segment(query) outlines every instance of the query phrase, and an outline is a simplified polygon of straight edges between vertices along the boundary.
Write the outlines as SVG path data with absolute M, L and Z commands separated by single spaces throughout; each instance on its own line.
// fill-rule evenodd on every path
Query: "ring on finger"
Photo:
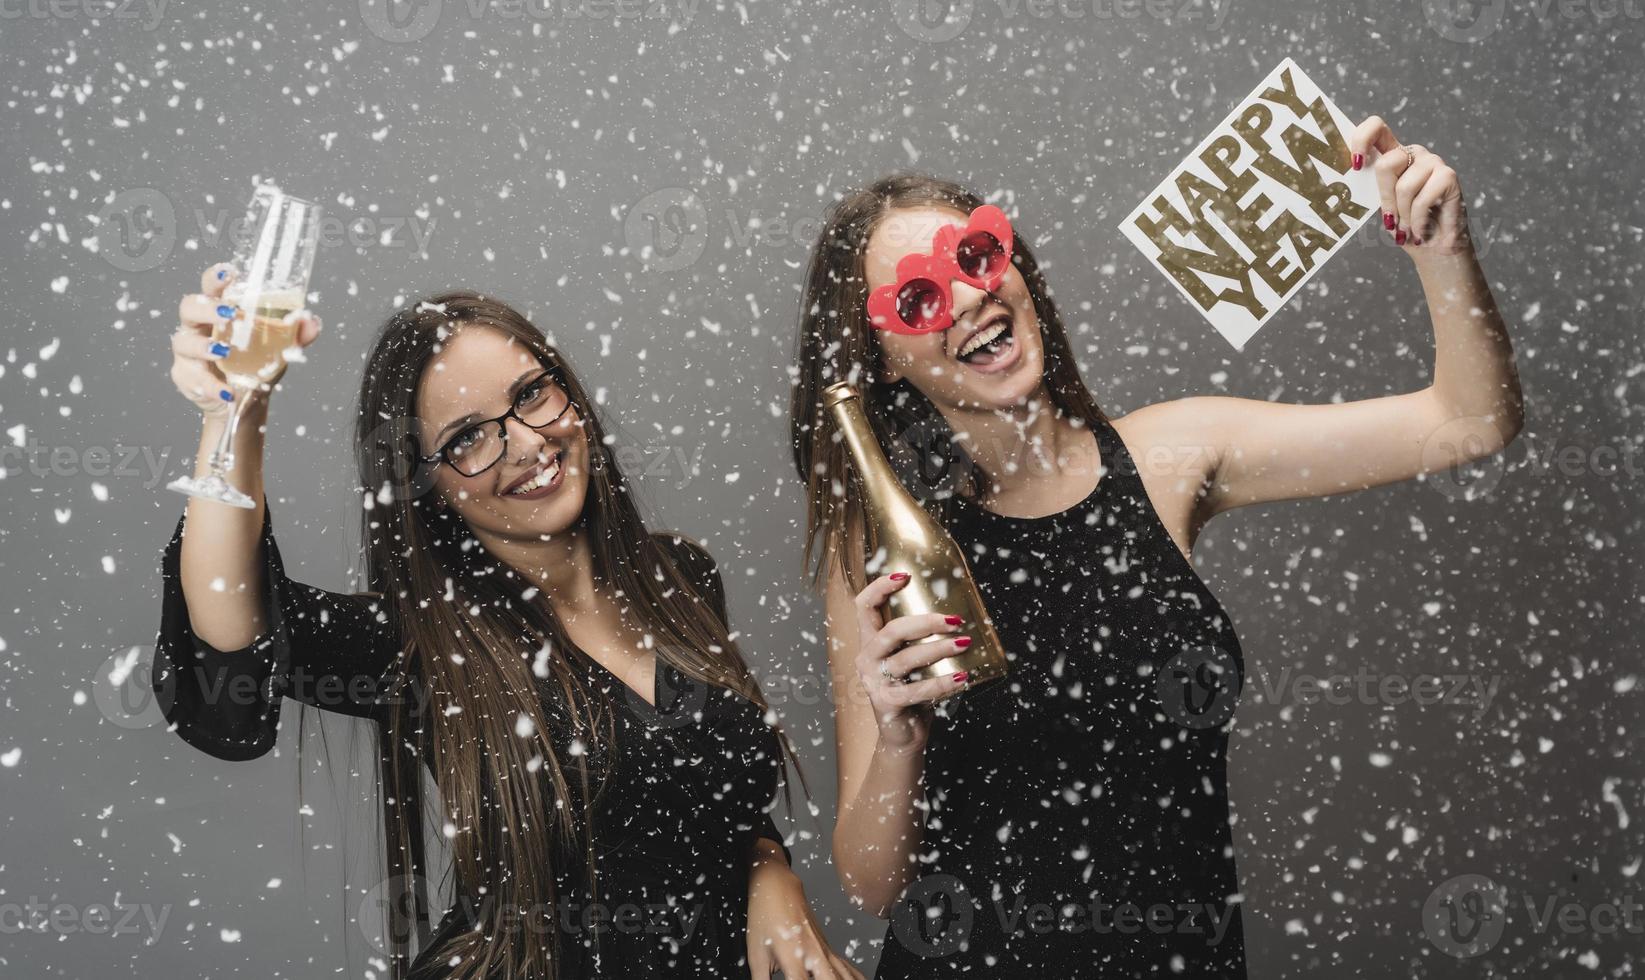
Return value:
M 893 675 L 889 669 L 888 661 L 882 661 L 879 667 L 880 676 L 889 683 L 895 683 L 899 684 L 907 682 L 905 678 Z
M 1401 149 L 1405 151 L 1408 159 L 1407 165 L 1407 169 L 1414 165 L 1415 157 L 1417 152 L 1426 152 L 1426 148 L 1419 144 L 1402 144 Z

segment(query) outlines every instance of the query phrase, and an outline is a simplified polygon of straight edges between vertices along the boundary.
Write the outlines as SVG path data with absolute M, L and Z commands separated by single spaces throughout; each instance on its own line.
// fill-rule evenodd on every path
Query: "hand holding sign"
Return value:
M 1432 248 L 1461 251 L 1469 247 L 1454 173 L 1429 151 L 1401 145 L 1382 120 L 1374 116 L 1356 128 L 1289 58 L 1280 64 L 1121 224 L 1121 230 L 1238 349 L 1380 208 L 1399 242 L 1433 242 Z M 1364 167 L 1373 152 L 1380 154 L 1370 171 Z
M 1419 247 L 1437 254 L 1458 254 L 1473 249 L 1456 172 L 1438 155 L 1417 144 L 1401 144 L 1381 116 L 1371 116 L 1359 125 L 1349 139 L 1356 171 L 1373 150 L 1380 154 L 1372 166 L 1381 202 L 1383 228 L 1393 232 L 1396 245 Z

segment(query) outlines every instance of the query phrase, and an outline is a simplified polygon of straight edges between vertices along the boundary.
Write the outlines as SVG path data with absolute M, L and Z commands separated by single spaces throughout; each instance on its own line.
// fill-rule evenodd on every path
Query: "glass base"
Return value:
M 196 478 L 189 476 L 180 477 L 168 484 L 167 489 L 200 498 L 212 500 L 232 506 L 247 509 L 255 509 L 256 503 L 252 498 L 239 491 L 217 475 L 209 475 L 203 478 Z

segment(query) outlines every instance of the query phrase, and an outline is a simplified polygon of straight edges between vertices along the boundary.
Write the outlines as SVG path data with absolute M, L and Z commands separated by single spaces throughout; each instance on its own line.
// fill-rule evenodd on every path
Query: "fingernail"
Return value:
M 1394 230 L 1395 226 L 1395 217 L 1393 213 L 1385 210 L 1382 216 L 1385 230 Z
M 216 277 L 219 281 L 227 279 L 228 274 L 228 269 L 218 269 Z
M 909 574 L 905 572 L 895 572 L 890 575 L 891 580 L 899 582 L 905 581 L 909 578 Z
M 226 402 L 233 402 L 234 397 L 231 391 L 224 389 L 219 392 L 220 399 Z
M 217 315 L 222 318 L 232 318 L 235 314 L 235 307 L 228 305 L 219 305 L 216 311 Z
M 1411 235 L 1410 243 L 1415 246 L 1419 246 L 1422 244 L 1422 240 L 1413 232 L 1412 237 Z
M 967 636 L 961 636 L 954 639 L 955 646 L 962 649 L 971 645 L 972 639 Z
M 214 341 L 210 347 L 210 352 L 213 356 L 220 357 L 226 357 L 230 352 L 232 347 L 219 341 Z
M 953 674 L 952 678 L 955 683 L 962 684 L 968 679 L 969 675 L 968 671 L 960 671 Z
M 1395 231 L 1394 238 L 1396 245 L 1405 245 L 1407 238 L 1407 233 L 1404 228 L 1400 228 Z
M 945 622 L 949 625 L 959 625 L 963 623 L 963 618 L 959 616 L 950 615 L 945 617 Z
M 1352 169 L 1356 171 L 1361 170 L 1363 163 L 1363 154 L 1359 153 L 1354 153 L 1352 159 Z

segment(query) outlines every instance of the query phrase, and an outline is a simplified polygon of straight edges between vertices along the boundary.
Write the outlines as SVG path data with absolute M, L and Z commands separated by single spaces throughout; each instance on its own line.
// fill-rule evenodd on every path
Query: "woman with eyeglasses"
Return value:
M 1001 211 L 955 183 L 914 175 L 890 177 L 842 198 L 831 213 L 812 254 L 801 310 L 791 421 L 796 467 L 808 490 L 808 553 L 825 594 L 836 719 L 839 792 L 832 853 L 848 895 L 890 923 L 877 977 L 1246 977 L 1226 766 L 1227 735 L 1245 661 L 1230 618 L 1189 561 L 1196 537 L 1209 519 L 1234 507 L 1353 491 L 1401 480 L 1501 449 L 1519 432 L 1522 406 L 1508 336 L 1471 248 L 1455 174 L 1430 152 L 1402 147 L 1376 118 L 1351 134 L 1355 152 L 1378 148 L 1386 223 L 1415 265 L 1428 299 L 1436 343 L 1432 385 L 1421 391 L 1343 404 L 1289 405 L 1231 398 L 1180 398 L 1109 419 L 1079 375 L 1072 345 L 1024 233 Z M 1009 675 L 969 690 L 965 672 L 907 681 L 909 673 L 958 653 L 973 625 L 933 615 L 889 618 L 881 609 L 914 570 L 876 565 L 859 486 L 821 393 L 838 379 L 858 386 L 876 435 L 907 486 L 947 528 L 965 554 L 1009 659 Z
M 363 498 L 367 593 L 332 592 L 288 578 L 276 546 L 262 480 L 264 394 L 236 435 L 236 483 L 259 504 L 254 511 L 191 498 L 163 559 L 165 594 L 154 681 L 167 716 L 184 740 L 219 759 L 252 760 L 273 747 L 283 698 L 378 723 L 391 909 L 424 907 L 423 826 L 441 830 L 450 845 L 453 905 L 410 962 L 397 931 L 394 975 L 421 978 L 711 978 L 765 976 L 861 977 L 827 947 L 768 812 L 791 753 L 728 629 L 722 580 L 705 549 L 682 536 L 646 529 L 583 385 L 541 331 L 508 305 L 471 292 L 451 292 L 401 310 L 386 322 L 370 352 L 359 396 L 355 445 Z M 208 269 L 202 292 L 182 300 L 171 377 L 205 415 L 201 460 L 216 442 L 227 388 L 215 363 L 226 352 L 210 340 L 228 275 Z M 304 312 L 298 342 L 312 344 L 320 323 Z M 437 806 L 419 793 L 425 766 L 437 787 Z

